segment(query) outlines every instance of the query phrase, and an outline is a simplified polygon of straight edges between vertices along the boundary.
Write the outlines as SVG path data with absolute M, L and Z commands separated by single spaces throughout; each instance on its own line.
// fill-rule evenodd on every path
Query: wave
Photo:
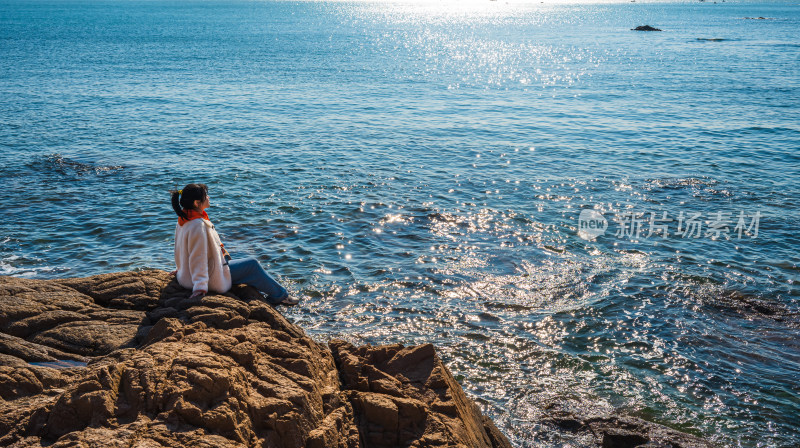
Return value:
M 657 178 L 645 180 L 650 188 L 648 189 L 678 189 L 711 187 L 719 183 L 717 180 L 707 177 L 687 177 L 683 178 Z
M 8 255 L 0 259 L 0 276 L 29 277 L 36 277 L 44 275 L 49 275 L 55 273 L 62 273 L 68 270 L 62 267 L 50 266 L 44 264 L 44 260 L 37 258 L 33 259 L 16 255 Z

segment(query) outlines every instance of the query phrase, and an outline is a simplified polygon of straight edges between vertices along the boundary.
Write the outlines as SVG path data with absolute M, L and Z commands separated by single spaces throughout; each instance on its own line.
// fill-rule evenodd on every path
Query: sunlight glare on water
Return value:
M 0 274 L 41 278 L 70 277 L 149 267 L 171 270 L 174 221 L 166 190 L 199 180 L 210 186 L 212 220 L 233 256 L 255 256 L 303 302 L 284 313 L 320 341 L 339 337 L 358 344 L 432 343 L 462 385 L 517 446 L 582 446 L 589 441 L 542 423 L 551 404 L 581 413 L 619 411 L 699 434 L 725 446 L 794 446 L 800 429 L 800 373 L 797 210 L 800 134 L 798 11 L 789 5 L 750 2 L 704 3 L 502 2 L 289 2 L 199 1 L 29 2 L 6 0 L 0 7 L 0 177 L 6 219 L 0 222 Z M 731 238 L 680 238 L 673 222 L 668 236 L 617 237 L 614 217 L 624 213 L 712 214 L 763 213 L 759 237 Z M 579 214 L 591 208 L 609 220 L 609 231 L 592 241 L 579 238 Z M 629 29 L 647 23 L 664 29 L 663 33 L 635 33 Z M 775 20 L 744 20 L 757 15 Z

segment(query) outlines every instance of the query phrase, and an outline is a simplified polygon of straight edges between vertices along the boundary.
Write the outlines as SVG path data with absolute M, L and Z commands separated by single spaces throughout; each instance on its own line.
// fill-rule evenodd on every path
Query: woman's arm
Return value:
M 193 287 L 193 293 L 201 291 L 205 292 L 208 291 L 209 274 L 208 271 L 208 241 L 206 233 L 205 224 L 199 221 L 199 225 L 192 225 L 187 230 L 187 240 L 189 247 L 189 270 L 191 274 Z M 189 223 L 184 225 L 190 225 Z

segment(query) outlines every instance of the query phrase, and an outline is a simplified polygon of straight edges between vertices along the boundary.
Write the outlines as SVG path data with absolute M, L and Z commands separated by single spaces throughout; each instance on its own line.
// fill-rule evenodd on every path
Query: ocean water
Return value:
M 285 313 L 320 341 L 335 337 L 358 343 L 433 343 L 466 390 L 518 447 L 583 446 L 587 441 L 541 424 L 544 406 L 554 403 L 584 412 L 616 410 L 704 436 L 724 446 L 785 447 L 800 446 L 800 319 L 798 208 L 800 165 L 800 5 L 796 2 L 632 2 L 612 3 L 485 1 L 356 2 L 0 0 L 0 187 L 4 219 L 0 220 L 0 274 L 36 278 L 83 276 L 129 269 L 173 269 L 172 244 L 175 221 L 167 190 L 194 181 L 210 185 L 212 219 L 233 255 L 255 256 L 303 302 Z M 629 29 L 648 23 L 663 32 L 634 32 Z

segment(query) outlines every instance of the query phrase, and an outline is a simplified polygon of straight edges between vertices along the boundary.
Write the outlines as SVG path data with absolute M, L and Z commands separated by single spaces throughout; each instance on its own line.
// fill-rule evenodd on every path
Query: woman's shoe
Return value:
M 299 298 L 297 297 L 288 296 L 280 302 L 278 303 L 280 304 L 288 306 L 293 306 L 298 304 L 299 302 Z
M 299 302 L 299 298 L 293 297 L 287 295 L 284 299 L 278 302 L 273 304 L 274 305 L 280 305 L 293 306 L 298 304 Z M 269 303 L 272 303 L 268 295 L 262 293 L 263 300 Z

